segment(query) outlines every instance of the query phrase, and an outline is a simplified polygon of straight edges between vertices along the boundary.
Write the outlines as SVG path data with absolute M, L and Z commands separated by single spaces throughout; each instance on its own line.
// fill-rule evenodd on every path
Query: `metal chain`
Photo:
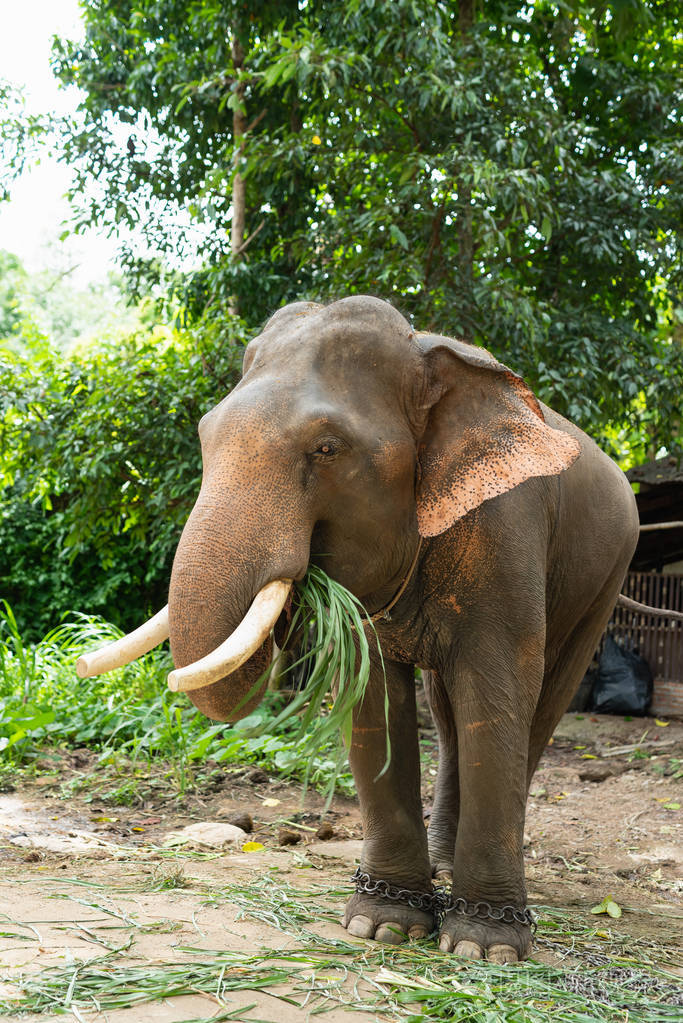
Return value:
M 446 911 L 450 903 L 450 897 L 444 889 L 437 889 L 429 893 L 415 891 L 394 886 L 383 880 L 370 878 L 370 875 L 357 868 L 351 879 L 354 883 L 357 892 L 363 894 L 376 895 L 391 901 L 402 902 L 413 908 L 432 913 L 441 914 Z
M 677 985 L 664 982 L 653 976 L 622 968 L 604 969 L 597 977 L 584 974 L 568 973 L 557 979 L 556 983 L 571 993 L 619 1008 L 637 1010 L 638 1003 L 628 995 L 646 995 L 657 1000 L 660 1006 L 683 1007 L 683 990 Z
M 531 911 L 527 908 L 522 909 L 507 905 L 500 907 L 496 907 L 484 901 L 470 902 L 460 897 L 453 900 L 450 909 L 457 913 L 470 918 L 478 917 L 493 920 L 497 922 L 511 923 L 515 922 L 530 926 L 535 934 L 537 926 Z
M 536 932 L 536 923 L 529 908 L 521 909 L 511 906 L 495 907 L 484 901 L 472 903 L 462 898 L 451 899 L 450 895 L 444 888 L 438 888 L 430 893 L 418 892 L 394 886 L 381 879 L 374 879 L 358 867 L 352 877 L 357 892 L 363 894 L 376 895 L 389 900 L 404 903 L 411 907 L 427 912 L 432 912 L 440 916 L 450 910 L 470 918 L 483 918 L 506 923 L 516 922 L 530 927 Z

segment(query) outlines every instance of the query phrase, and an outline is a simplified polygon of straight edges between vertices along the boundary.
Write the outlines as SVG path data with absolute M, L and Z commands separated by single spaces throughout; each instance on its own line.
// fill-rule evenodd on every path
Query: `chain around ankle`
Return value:
M 398 887 L 380 879 L 374 879 L 368 874 L 362 871 L 359 866 L 350 879 L 354 882 L 357 893 L 375 895 L 390 901 L 405 903 L 412 908 L 441 915 L 447 910 L 450 903 L 450 897 L 444 889 L 437 888 L 429 892 L 421 892 Z

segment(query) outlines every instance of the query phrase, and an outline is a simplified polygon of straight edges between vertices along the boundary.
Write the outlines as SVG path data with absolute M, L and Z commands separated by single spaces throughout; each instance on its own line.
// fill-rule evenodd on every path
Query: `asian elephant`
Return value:
M 203 484 L 177 548 L 170 585 L 169 608 L 116 647 L 84 658 L 78 671 L 89 675 L 131 659 L 169 634 L 176 669 L 168 679 L 212 719 L 231 721 L 253 710 L 262 692 L 252 692 L 271 657 L 270 633 L 290 588 L 314 562 L 352 591 L 375 616 L 389 693 L 390 765 L 385 771 L 384 677 L 376 654 L 365 700 L 357 709 L 349 755 L 362 811 L 364 842 L 357 889 L 348 902 L 342 923 L 352 935 L 392 942 L 428 935 L 435 922 L 431 880 L 452 873 L 453 902 L 440 923 L 439 947 L 463 956 L 506 962 L 526 957 L 532 944 L 523 865 L 523 832 L 528 785 L 546 744 L 586 670 L 616 601 L 638 536 L 638 516 L 631 488 L 617 466 L 580 430 L 540 403 L 523 380 L 481 348 L 451 338 L 419 333 L 390 304 L 372 297 L 354 296 L 324 306 L 302 302 L 279 309 L 245 351 L 242 380 L 198 425 L 203 455 Z M 440 745 L 436 791 L 428 834 L 422 820 L 414 667 L 422 667 Z

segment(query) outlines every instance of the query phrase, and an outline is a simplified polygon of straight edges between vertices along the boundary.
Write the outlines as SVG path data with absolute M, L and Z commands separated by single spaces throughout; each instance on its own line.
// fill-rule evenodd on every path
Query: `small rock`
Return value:
M 24 862 L 35 862 L 40 861 L 41 857 L 40 853 L 34 850 L 28 852 L 24 858 Z
M 587 767 L 580 771 L 578 776 L 581 781 L 586 781 L 595 783 L 599 783 L 604 781 L 615 774 L 614 770 L 611 766 L 600 764 Z
M 245 833 L 249 834 L 253 832 L 253 820 L 251 815 L 247 812 L 234 814 L 228 817 L 228 823 L 238 828 L 242 829 Z
M 222 848 L 227 845 L 240 845 L 247 837 L 245 832 L 240 828 L 228 823 L 221 823 L 201 822 L 183 828 L 168 835 L 163 843 L 164 847 L 188 846 L 197 847 Z
M 278 832 L 278 844 L 281 846 L 286 846 L 298 844 L 301 841 L 302 837 L 301 833 L 285 828 L 281 828 Z
M 326 841 L 335 837 L 335 832 L 331 824 L 327 820 L 321 824 L 316 833 L 316 837 L 321 840 Z
M 261 784 L 269 782 L 269 777 L 267 773 L 260 769 L 255 769 L 247 774 L 247 780 L 254 784 Z

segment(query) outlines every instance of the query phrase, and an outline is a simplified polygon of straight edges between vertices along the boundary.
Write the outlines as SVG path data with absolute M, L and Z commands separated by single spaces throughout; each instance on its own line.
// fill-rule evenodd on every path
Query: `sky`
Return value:
M 29 271 L 75 267 L 70 278 L 78 284 L 104 280 L 114 265 L 117 242 L 94 230 L 83 236 L 69 238 L 64 244 L 57 241 L 69 216 L 69 204 L 63 197 L 70 181 L 70 172 L 66 166 L 44 155 L 39 166 L 24 173 L 12 188 L 10 202 L 0 203 L 0 247 L 19 256 Z M 49 62 L 52 36 L 56 34 L 76 39 L 82 36 L 78 0 L 0 0 L 3 26 L 0 35 L 0 76 L 23 88 L 28 110 L 33 113 L 52 112 L 66 114 L 75 110 L 78 102 L 78 91 L 60 89 L 51 72 Z

